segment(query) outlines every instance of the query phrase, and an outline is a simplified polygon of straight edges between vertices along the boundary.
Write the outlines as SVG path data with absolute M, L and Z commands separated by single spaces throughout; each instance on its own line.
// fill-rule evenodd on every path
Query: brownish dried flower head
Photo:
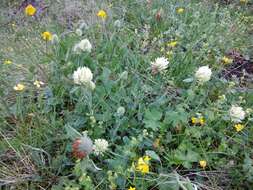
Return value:
M 73 142 L 72 147 L 73 156 L 79 159 L 82 159 L 87 156 L 92 152 L 93 148 L 93 144 L 92 140 L 88 137 L 86 136 L 82 136 L 84 137 L 81 137 L 77 139 Z

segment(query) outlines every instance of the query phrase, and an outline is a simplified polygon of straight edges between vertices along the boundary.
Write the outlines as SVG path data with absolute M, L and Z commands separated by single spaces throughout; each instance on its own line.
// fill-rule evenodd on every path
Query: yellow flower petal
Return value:
M 42 36 L 43 40 L 47 41 L 51 41 L 52 39 L 52 34 L 50 32 L 46 31 L 42 33 Z
M 97 16 L 101 18 L 102 19 L 106 19 L 107 17 L 107 13 L 103 10 L 99 10 L 99 13 L 98 11 Z
M 127 189 L 130 190 L 136 190 L 136 188 L 135 187 L 131 187 L 131 186 Z
M 184 8 L 178 8 L 176 12 L 179 14 L 183 13 L 184 12 Z
M 234 125 L 234 126 L 237 132 L 239 132 L 245 128 L 245 126 L 241 124 L 238 124 Z
M 12 88 L 16 91 L 23 91 L 25 88 L 26 87 L 22 84 L 20 83 L 16 85 Z
M 6 60 L 5 59 L 4 64 L 9 65 L 7 64 L 12 64 L 12 61 L 10 60 Z
M 231 64 L 233 61 L 234 60 L 227 57 L 225 55 L 222 59 L 222 63 L 227 64 Z
M 201 160 L 200 159 L 199 164 L 203 169 L 207 166 L 207 164 L 206 160 Z
M 25 9 L 25 14 L 29 16 L 31 16 L 35 15 L 36 11 L 37 11 L 35 7 L 32 6 L 34 5 L 29 4 Z
M 172 47 L 172 48 L 176 46 L 178 43 L 177 41 L 172 41 L 168 43 L 167 46 Z

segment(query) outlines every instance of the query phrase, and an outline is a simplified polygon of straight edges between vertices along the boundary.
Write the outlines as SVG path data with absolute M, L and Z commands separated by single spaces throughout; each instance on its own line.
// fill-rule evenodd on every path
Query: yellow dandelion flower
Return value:
M 52 39 L 52 35 L 53 37 L 52 33 L 51 33 L 47 31 L 46 31 L 42 33 L 42 36 L 43 40 L 47 41 L 51 41 Z
M 5 60 L 4 63 L 5 64 L 7 65 L 12 64 L 12 61 L 10 60 Z
M 198 119 L 196 117 L 192 117 L 191 120 L 192 124 L 197 124 L 198 123 Z
M 231 64 L 233 61 L 234 60 L 225 56 L 222 58 L 222 62 L 225 64 Z
M 45 84 L 44 83 L 44 82 L 36 80 L 33 84 L 38 88 L 42 87 L 40 86 Z
M 183 13 L 184 12 L 184 8 L 178 8 L 176 12 L 179 14 Z
M 97 16 L 101 18 L 102 19 L 106 19 L 107 17 L 107 13 L 103 10 L 99 10 L 99 13 L 98 11 Z
M 12 88 L 16 91 L 23 91 L 25 88 L 26 87 L 22 84 L 20 83 L 16 85 Z
M 173 47 L 171 48 L 175 47 L 177 47 L 175 46 L 179 43 L 176 41 L 172 41 L 167 44 L 168 47 Z
M 36 9 L 33 5 L 29 4 L 25 9 L 25 14 L 29 16 L 34 16 L 37 10 Z
M 130 190 L 136 190 L 136 188 L 135 187 L 131 187 L 131 186 L 127 189 Z
M 239 132 L 245 128 L 245 126 L 241 124 L 238 124 L 234 125 L 234 126 L 237 132 Z
M 205 168 L 207 165 L 207 164 L 206 160 L 201 160 L 200 159 L 199 164 L 204 170 Z

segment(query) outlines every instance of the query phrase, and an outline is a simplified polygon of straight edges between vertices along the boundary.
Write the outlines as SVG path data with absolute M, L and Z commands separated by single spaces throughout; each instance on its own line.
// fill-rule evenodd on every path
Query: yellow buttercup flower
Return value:
M 234 126 L 237 132 L 239 132 L 245 128 L 245 126 L 241 124 L 238 124 L 234 125 Z
M 233 61 L 234 60 L 225 56 L 222 58 L 222 62 L 225 64 L 231 64 Z
M 199 120 L 195 117 L 192 117 L 191 120 L 192 124 L 197 124 L 197 120 Z
M 152 159 L 148 156 L 143 156 L 145 157 L 140 157 L 138 160 L 136 168 L 136 170 L 141 172 L 143 174 L 149 173 L 149 160 Z
M 178 8 L 176 12 L 179 14 L 183 13 L 184 12 L 184 8 Z
M 99 10 L 99 13 L 98 11 L 97 16 L 101 18 L 102 19 L 106 19 L 107 17 L 107 13 L 103 10 Z
M 51 33 L 47 31 L 46 31 L 42 33 L 42 36 L 43 40 L 47 41 L 51 41 L 52 39 L 52 35 L 53 37 L 52 33 Z
M 5 59 L 4 64 L 9 65 L 7 64 L 12 64 L 12 61 L 10 60 L 6 60 Z
M 167 46 L 172 47 L 172 48 L 176 46 L 178 43 L 177 41 L 172 41 L 168 43 Z
M 199 164 L 204 170 L 205 168 L 207 165 L 207 164 L 206 160 L 201 160 L 200 159 Z
M 36 9 L 33 5 L 29 4 L 25 9 L 25 14 L 29 16 L 34 16 L 37 10 Z
M 203 117 L 202 116 L 199 120 L 199 124 L 202 125 L 206 124 L 205 123 L 205 121 Z
M 40 86 L 45 84 L 44 83 L 44 82 L 36 80 L 33 84 L 38 88 L 42 87 Z
M 23 91 L 25 88 L 26 87 L 22 84 L 20 83 L 16 85 L 12 88 L 16 91 Z
M 199 118 L 193 117 L 191 119 L 192 124 L 197 124 L 204 125 L 205 123 L 205 119 L 202 117 Z
M 135 187 L 131 187 L 131 186 L 127 189 L 130 190 L 136 190 L 136 188 Z

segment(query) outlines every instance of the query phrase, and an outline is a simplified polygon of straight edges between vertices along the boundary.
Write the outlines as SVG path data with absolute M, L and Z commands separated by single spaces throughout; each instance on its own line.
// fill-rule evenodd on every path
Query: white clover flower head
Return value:
M 88 39 L 84 39 L 82 40 L 74 46 L 73 51 L 78 54 L 82 53 L 83 52 L 89 52 L 90 54 L 92 47 L 92 46 L 89 40 Z
M 160 72 L 166 69 L 167 69 L 169 62 L 165 57 L 158 57 L 160 58 L 156 58 L 154 62 L 151 62 L 151 68 L 153 73 L 155 73 Z
M 116 20 L 114 23 L 114 27 L 119 28 L 123 27 L 122 26 L 122 24 L 121 20 Z
M 108 145 L 109 147 L 108 141 L 107 141 L 104 139 L 96 139 L 94 142 L 94 144 L 93 149 L 95 154 L 98 155 L 103 155 L 103 153 L 105 153 L 108 149 Z
M 210 70 L 209 66 L 201 66 L 203 67 L 198 67 L 200 68 L 196 71 L 195 76 L 198 81 L 202 83 L 205 82 L 209 81 L 211 77 L 212 73 L 211 68 Z
M 246 113 L 245 115 L 245 112 L 242 107 L 237 106 L 233 105 L 232 106 L 230 109 L 229 113 L 230 117 L 233 122 L 237 122 L 237 123 L 242 121 L 245 117 Z
M 125 108 L 123 106 L 119 106 L 121 107 L 118 107 L 117 112 L 118 117 L 119 116 L 123 116 L 125 113 Z
M 74 70 L 73 77 L 74 83 L 80 85 L 84 85 L 92 89 L 92 91 L 95 87 L 94 81 L 93 83 L 92 81 L 93 75 L 91 71 L 88 67 L 79 67 L 75 72 Z
M 75 32 L 78 36 L 82 36 L 83 34 L 82 30 L 79 28 L 78 29 L 77 28 Z

